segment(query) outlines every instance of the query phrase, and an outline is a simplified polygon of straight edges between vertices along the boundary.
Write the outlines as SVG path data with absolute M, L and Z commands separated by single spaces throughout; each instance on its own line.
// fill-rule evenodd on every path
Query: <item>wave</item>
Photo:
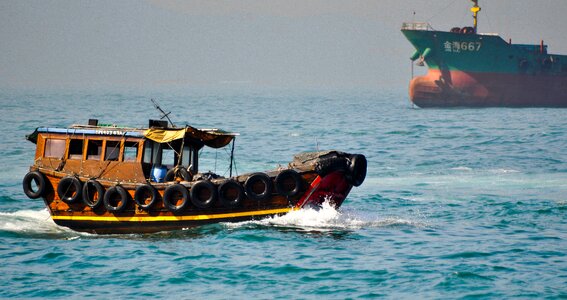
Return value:
M 461 166 L 457 166 L 459 167 L 455 167 L 451 168 L 451 170 L 458 171 L 472 171 L 473 169 L 469 167 Z
M 318 208 L 304 208 L 296 211 L 292 211 L 284 215 L 271 217 L 259 220 L 223 224 L 228 228 L 240 228 L 252 226 L 282 227 L 287 228 L 293 228 L 302 231 L 317 231 L 354 230 L 369 228 L 373 228 L 397 226 L 407 226 L 419 228 L 428 227 L 425 222 L 394 216 L 385 217 L 373 215 L 366 215 L 360 212 L 347 210 L 343 211 L 336 210 L 327 200 Z
M 484 173 L 493 174 L 497 174 L 518 173 L 523 173 L 519 170 L 508 168 L 488 169 L 474 169 L 470 167 L 462 166 L 457 166 L 449 169 L 453 171 L 469 172 L 473 172 L 481 174 L 486 174 Z
M 13 212 L 0 212 L 0 233 L 11 233 L 18 236 L 50 238 L 65 238 L 67 239 L 79 237 L 79 233 L 76 232 L 64 227 L 59 226 L 53 222 L 47 209 L 38 211 L 28 210 L 24 210 Z
M 495 174 L 500 174 L 517 173 L 521 173 L 521 171 L 513 169 L 500 168 L 498 169 L 489 169 L 488 172 Z
M 409 218 L 394 216 L 380 216 L 352 210 L 337 210 L 326 200 L 320 208 L 306 208 L 288 213 L 284 215 L 257 220 L 232 223 L 221 223 L 221 227 L 212 231 L 218 233 L 223 227 L 229 229 L 242 229 L 262 227 L 289 228 L 300 231 L 310 231 L 328 232 L 335 231 L 350 231 L 368 228 L 409 227 L 416 228 L 425 228 L 430 226 L 419 217 Z M 24 210 L 13 212 L 0 212 L 0 235 L 10 234 L 21 237 L 56 239 L 68 239 L 96 237 L 98 235 L 74 231 L 55 224 L 51 218 L 48 211 L 46 209 L 38 211 Z M 154 235 L 158 236 L 179 236 L 176 234 L 160 232 Z M 192 231 L 203 233 L 195 228 L 191 228 Z M 123 235 L 130 238 L 140 235 Z M 153 234 L 141 235 L 147 237 Z M 207 227 L 199 227 L 203 229 Z

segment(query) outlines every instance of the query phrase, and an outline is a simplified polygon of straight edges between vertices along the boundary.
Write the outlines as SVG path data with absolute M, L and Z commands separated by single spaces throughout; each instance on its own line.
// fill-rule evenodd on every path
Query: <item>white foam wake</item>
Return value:
M 281 216 L 277 216 L 260 221 L 265 224 L 286 227 L 295 227 L 307 229 L 327 230 L 338 229 L 357 229 L 363 226 L 364 222 L 353 217 L 348 214 L 341 213 L 337 210 L 327 201 L 325 201 L 320 208 L 306 208 L 296 211 L 292 211 L 287 214 Z
M 300 210 L 290 212 L 284 215 L 271 217 L 255 221 L 248 221 L 236 223 L 226 223 L 227 228 L 234 228 L 245 227 L 250 225 L 269 226 L 293 228 L 308 231 L 356 230 L 364 228 L 370 228 L 396 226 L 427 227 L 426 223 L 419 221 L 398 217 L 371 216 L 362 214 L 355 211 L 342 210 L 338 211 L 326 200 L 320 208 L 304 208 Z
M 0 231 L 9 232 L 26 235 L 33 235 L 62 236 L 69 237 L 70 234 L 76 236 L 77 234 L 73 231 L 64 227 L 59 226 L 53 222 L 47 209 L 38 211 L 28 210 L 23 210 L 9 213 L 5 212 L 0 212 Z

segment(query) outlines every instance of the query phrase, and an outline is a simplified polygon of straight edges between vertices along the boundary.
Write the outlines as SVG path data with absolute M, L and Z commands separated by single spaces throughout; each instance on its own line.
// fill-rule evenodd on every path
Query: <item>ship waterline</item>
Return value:
M 411 81 L 409 87 L 409 97 L 414 104 L 422 108 L 433 107 L 457 107 L 461 106 L 472 107 L 567 107 L 567 77 L 547 76 L 518 75 L 506 73 L 467 72 L 454 70 L 445 71 L 430 69 L 426 75 L 414 77 Z

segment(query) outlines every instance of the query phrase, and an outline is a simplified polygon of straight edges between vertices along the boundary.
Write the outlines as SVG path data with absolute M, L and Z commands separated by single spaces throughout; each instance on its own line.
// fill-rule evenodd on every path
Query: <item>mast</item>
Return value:
M 474 4 L 472 8 L 470 9 L 473 14 L 473 25 L 475 35 L 477 32 L 477 24 L 478 26 L 477 18 L 478 12 L 482 11 L 481 10 L 481 9 L 478 5 L 478 0 L 471 0 Z

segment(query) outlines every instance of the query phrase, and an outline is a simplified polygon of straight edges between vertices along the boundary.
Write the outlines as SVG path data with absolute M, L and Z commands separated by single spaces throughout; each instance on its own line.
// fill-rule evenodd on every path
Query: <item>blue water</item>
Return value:
M 408 104 L 405 88 L 386 90 L 259 90 L 208 88 L 144 91 L 1 91 L 0 204 L 0 298 L 174 298 L 217 299 L 238 298 L 279 299 L 412 298 L 567 298 L 567 109 L 415 109 Z M 179 126 L 187 122 L 198 127 L 217 127 L 241 133 L 235 144 L 238 173 L 270 169 L 287 164 L 295 152 L 332 149 L 365 154 L 369 161 L 368 177 L 362 186 L 354 189 L 338 212 L 328 206 L 319 211 L 301 211 L 277 218 L 232 224 L 222 223 L 167 233 L 101 236 L 79 233 L 54 225 L 41 201 L 26 199 L 20 183 L 33 159 L 35 147 L 23 138 L 39 126 L 65 126 L 97 118 L 106 123 L 143 127 L 149 118 L 159 117 L 148 99 L 157 99 Z M 204 151 L 205 168 L 226 175 L 227 154 L 223 149 Z

